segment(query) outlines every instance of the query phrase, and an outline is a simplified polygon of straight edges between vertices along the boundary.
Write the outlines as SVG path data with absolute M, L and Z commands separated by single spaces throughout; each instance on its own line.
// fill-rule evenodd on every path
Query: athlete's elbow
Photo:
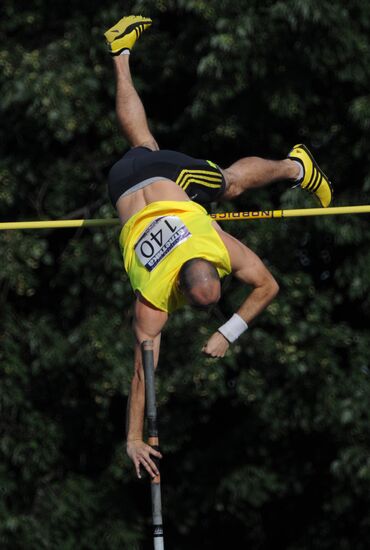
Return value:
M 280 288 L 278 283 L 275 278 L 271 277 L 271 279 L 269 283 L 269 292 L 270 300 L 272 300 L 276 297 L 279 292 Z
M 264 292 L 266 299 L 267 302 L 271 302 L 277 295 L 279 291 L 279 285 L 275 278 L 271 275 L 269 277 L 265 279 L 263 286 L 264 288 Z

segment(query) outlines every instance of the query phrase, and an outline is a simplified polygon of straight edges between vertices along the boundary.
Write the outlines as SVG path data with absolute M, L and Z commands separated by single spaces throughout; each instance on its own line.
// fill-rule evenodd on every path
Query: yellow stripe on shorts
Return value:
M 203 186 L 213 188 L 220 188 L 222 183 L 222 174 L 205 170 L 195 170 L 183 169 L 176 180 L 176 182 L 179 186 L 185 190 L 190 184 L 190 183 L 194 183 Z

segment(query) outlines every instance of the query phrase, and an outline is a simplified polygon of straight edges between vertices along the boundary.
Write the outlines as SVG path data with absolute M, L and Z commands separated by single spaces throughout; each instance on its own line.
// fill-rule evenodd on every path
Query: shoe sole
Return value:
M 150 20 L 147 20 L 143 21 L 139 21 L 132 23 L 125 28 L 121 34 L 116 34 L 118 35 L 114 36 L 113 40 L 109 40 L 106 35 L 109 33 L 114 32 L 115 27 L 112 27 L 114 28 L 108 30 L 105 34 L 105 36 L 109 44 L 113 44 L 116 40 L 120 39 L 126 35 L 131 33 L 133 30 L 137 30 L 137 27 L 148 25 L 152 25 L 152 21 Z M 144 32 L 145 28 L 142 28 L 140 34 L 138 34 L 137 32 L 137 38 Z

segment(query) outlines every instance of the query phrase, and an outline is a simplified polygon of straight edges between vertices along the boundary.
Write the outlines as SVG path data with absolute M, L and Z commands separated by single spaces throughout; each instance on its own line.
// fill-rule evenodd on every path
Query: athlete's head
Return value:
M 180 290 L 183 293 L 190 305 L 201 308 L 215 304 L 219 301 L 221 294 L 221 285 L 219 276 L 216 268 L 212 263 L 202 258 L 194 258 L 185 262 L 180 269 L 178 281 Z

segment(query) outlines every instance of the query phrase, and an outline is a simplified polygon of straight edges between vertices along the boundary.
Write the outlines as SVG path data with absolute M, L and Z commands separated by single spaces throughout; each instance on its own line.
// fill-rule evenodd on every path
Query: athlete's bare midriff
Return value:
M 135 214 L 149 204 L 159 201 L 188 201 L 190 200 L 187 194 L 174 182 L 170 180 L 159 180 L 145 187 L 127 195 L 120 197 L 116 204 L 116 206 L 122 226 Z

